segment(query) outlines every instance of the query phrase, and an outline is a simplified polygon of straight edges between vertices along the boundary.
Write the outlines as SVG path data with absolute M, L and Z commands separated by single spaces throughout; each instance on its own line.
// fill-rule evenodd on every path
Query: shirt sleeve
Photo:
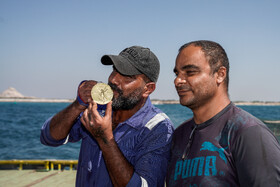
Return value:
M 42 144 L 55 147 L 58 146 L 65 144 L 69 142 L 76 142 L 80 140 L 81 138 L 80 131 L 81 127 L 81 123 L 79 119 L 79 117 L 76 122 L 71 129 L 71 130 L 67 137 L 61 140 L 56 140 L 53 138 L 52 137 L 50 133 L 50 124 L 52 117 L 47 120 L 46 120 L 41 129 L 41 131 L 40 140 Z
M 138 152 L 136 158 L 136 162 L 134 166 L 135 171 L 133 176 L 127 186 L 129 187 L 142 186 L 164 186 L 164 181 L 167 170 L 168 161 L 170 156 L 171 138 L 172 138 L 173 128 L 169 122 L 166 120 L 156 126 L 148 133 L 142 138 L 141 137 L 142 143 L 138 148 Z M 150 130 L 145 129 L 148 131 Z
M 233 158 L 234 158 L 239 181 L 241 186 L 278 186 L 280 183 L 280 150 L 279 143 L 270 130 L 263 125 L 258 125 L 249 127 L 242 131 L 234 143 L 233 152 Z

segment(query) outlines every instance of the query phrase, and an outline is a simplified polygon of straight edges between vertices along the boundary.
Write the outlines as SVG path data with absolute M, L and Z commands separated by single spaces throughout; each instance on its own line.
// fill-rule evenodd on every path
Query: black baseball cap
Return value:
M 143 74 L 147 76 L 152 82 L 157 82 L 158 76 L 159 76 L 160 66 L 159 61 L 155 54 L 148 48 L 146 48 L 139 46 L 134 46 L 127 48 L 120 52 L 119 55 L 106 55 L 102 56 L 101 60 L 102 64 L 107 65 L 114 65 L 115 67 L 121 74 L 126 75 L 136 75 Z

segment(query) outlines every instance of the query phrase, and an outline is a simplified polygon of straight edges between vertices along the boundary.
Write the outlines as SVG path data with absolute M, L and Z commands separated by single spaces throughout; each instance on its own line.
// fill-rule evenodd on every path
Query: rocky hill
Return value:
M 25 96 L 19 92 L 14 88 L 13 87 L 9 87 L 7 90 L 3 91 L 0 95 L 1 98 L 24 98 Z
M 0 94 L 0 102 L 73 102 L 73 99 L 55 99 L 43 98 L 39 98 L 27 96 L 25 96 L 16 90 L 15 88 L 11 87 L 1 93 Z

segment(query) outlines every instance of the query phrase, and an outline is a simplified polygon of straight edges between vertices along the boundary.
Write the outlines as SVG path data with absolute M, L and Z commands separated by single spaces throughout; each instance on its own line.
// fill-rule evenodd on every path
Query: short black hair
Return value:
M 227 55 L 225 51 L 221 45 L 215 42 L 207 40 L 199 40 L 197 41 L 193 41 L 185 44 L 180 47 L 179 52 L 179 53 L 185 48 L 191 45 L 199 47 L 201 47 L 201 49 L 204 53 L 206 58 L 208 61 L 213 74 L 216 72 L 223 66 L 226 68 L 226 72 L 227 74 L 225 80 L 225 82 L 227 90 L 228 90 L 229 80 L 229 61 Z

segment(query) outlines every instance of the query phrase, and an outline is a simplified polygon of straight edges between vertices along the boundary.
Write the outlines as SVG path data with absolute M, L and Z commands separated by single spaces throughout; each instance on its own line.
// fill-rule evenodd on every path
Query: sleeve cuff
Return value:
M 57 140 L 53 139 L 50 133 L 50 122 L 52 118 L 52 117 L 48 119 L 43 125 L 41 131 L 41 135 L 40 139 L 43 144 L 51 146 L 57 146 L 67 143 L 66 141 L 68 140 L 68 136 L 65 138 L 61 140 Z
M 146 179 L 145 179 L 137 174 L 135 171 L 132 177 L 127 185 L 127 187 L 137 187 L 135 186 L 142 187 L 148 187 L 148 183 L 147 183 Z

